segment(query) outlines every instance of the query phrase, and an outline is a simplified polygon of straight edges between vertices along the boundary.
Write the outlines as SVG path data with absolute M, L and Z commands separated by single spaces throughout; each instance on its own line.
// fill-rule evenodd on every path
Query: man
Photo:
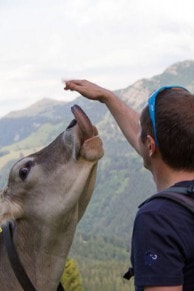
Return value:
M 189 187 L 194 188 L 194 96 L 184 88 L 179 86 L 168 86 L 160 88 L 151 95 L 146 106 L 140 115 L 129 107 L 110 91 L 90 82 L 83 80 L 72 80 L 66 82 L 65 90 L 74 90 L 91 100 L 97 100 L 104 103 L 109 109 L 122 131 L 128 141 L 143 158 L 144 166 L 151 171 L 158 191 L 162 191 L 172 186 L 181 187 Z M 146 201 L 140 208 L 135 219 L 132 242 L 131 258 L 134 271 L 136 291 L 194 291 L 194 215 L 182 206 L 170 200 L 164 199 L 155 199 L 150 201 Z

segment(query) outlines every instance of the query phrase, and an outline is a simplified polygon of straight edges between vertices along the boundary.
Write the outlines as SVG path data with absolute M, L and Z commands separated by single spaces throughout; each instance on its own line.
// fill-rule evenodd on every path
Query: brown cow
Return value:
M 58 136 L 52 143 L 38 152 L 23 158 L 14 164 L 10 172 L 7 187 L 1 192 L 0 213 L 0 221 L 1 225 L 5 224 L 8 220 L 13 220 L 15 225 L 13 236 L 13 241 L 20 259 L 25 270 L 37 291 L 56 291 L 62 274 L 64 269 L 66 259 L 72 243 L 77 224 L 83 215 L 93 192 L 96 176 L 97 162 L 103 155 L 102 143 L 95 128 L 80 107 L 75 105 L 71 108 L 75 118 L 70 124 L 65 131 Z M 19 291 L 23 290 L 15 276 L 10 264 L 3 239 L 3 235 L 1 232 L 0 237 L 0 290 L 5 291 Z

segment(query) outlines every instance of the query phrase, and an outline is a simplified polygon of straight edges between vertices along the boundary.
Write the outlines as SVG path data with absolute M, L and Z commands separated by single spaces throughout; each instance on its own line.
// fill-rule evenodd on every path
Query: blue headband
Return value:
M 149 112 L 153 128 L 155 141 L 157 146 L 159 146 L 158 139 L 157 139 L 156 122 L 156 115 L 155 108 L 156 110 L 155 102 L 156 104 L 156 99 L 159 93 L 163 91 L 163 90 L 175 88 L 179 88 L 184 90 L 188 92 L 190 92 L 187 89 L 181 86 L 178 86 L 174 85 L 172 86 L 165 86 L 161 87 L 153 92 L 149 98 L 148 100 Z

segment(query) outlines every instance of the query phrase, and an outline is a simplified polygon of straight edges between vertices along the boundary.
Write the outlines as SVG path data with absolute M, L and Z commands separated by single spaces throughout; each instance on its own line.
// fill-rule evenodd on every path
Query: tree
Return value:
M 79 273 L 78 267 L 75 261 L 76 260 L 71 259 L 67 259 L 67 260 L 64 272 L 61 279 L 61 282 L 65 289 L 65 291 L 83 291 L 82 283 L 81 281 L 81 277 Z

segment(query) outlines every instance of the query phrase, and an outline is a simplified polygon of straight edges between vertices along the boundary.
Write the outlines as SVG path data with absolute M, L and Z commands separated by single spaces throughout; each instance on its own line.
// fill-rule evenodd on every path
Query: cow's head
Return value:
M 12 219 L 27 219 L 35 223 L 47 225 L 55 225 L 62 222 L 64 226 L 72 219 L 76 225 L 82 216 L 93 192 L 96 175 L 96 168 L 98 160 L 103 156 L 102 142 L 98 135 L 97 129 L 92 125 L 89 119 L 79 106 L 75 105 L 71 108 L 75 118 L 70 124 L 65 131 L 58 136 L 51 144 L 39 151 L 23 158 L 15 163 L 10 172 L 7 186 L 2 192 L 2 197 L 0 205 L 0 223 Z

